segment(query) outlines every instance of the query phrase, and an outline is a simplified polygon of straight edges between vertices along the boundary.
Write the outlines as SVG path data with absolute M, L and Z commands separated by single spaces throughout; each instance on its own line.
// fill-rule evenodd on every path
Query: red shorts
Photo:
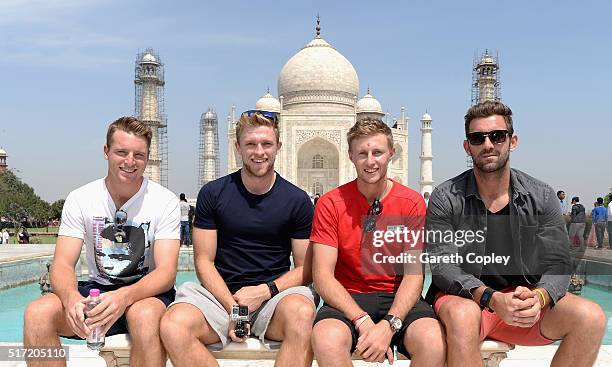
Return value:
M 547 338 L 541 334 L 540 329 L 541 321 L 548 309 L 542 309 L 540 319 L 530 328 L 524 328 L 516 326 L 512 326 L 505 323 L 495 312 L 491 312 L 487 309 L 483 309 L 481 314 L 480 337 L 480 341 L 487 339 L 491 339 L 512 344 L 526 346 L 539 346 L 548 345 L 556 341 Z M 453 297 L 459 297 L 440 292 L 436 296 L 434 304 L 435 313 L 439 315 L 439 310 L 442 304 Z

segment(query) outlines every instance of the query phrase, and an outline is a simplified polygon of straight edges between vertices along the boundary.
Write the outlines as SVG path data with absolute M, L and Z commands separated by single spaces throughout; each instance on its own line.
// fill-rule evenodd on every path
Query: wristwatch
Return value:
M 396 333 L 400 331 L 402 327 L 402 320 L 394 315 L 389 314 L 384 317 L 384 320 L 388 321 L 393 332 Z
M 479 303 L 481 307 L 486 308 L 490 311 L 493 312 L 493 311 L 490 306 L 490 302 L 493 294 L 496 292 L 494 289 L 487 287 L 483 292 L 483 293 L 480 299 Z
M 279 291 L 274 281 L 271 281 L 266 283 L 268 287 L 272 298 L 278 294 L 279 294 Z

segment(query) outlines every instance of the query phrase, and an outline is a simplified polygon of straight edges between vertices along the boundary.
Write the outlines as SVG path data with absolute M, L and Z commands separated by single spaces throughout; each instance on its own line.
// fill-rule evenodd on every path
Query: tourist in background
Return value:
M 2 232 L 2 243 L 5 244 L 9 244 L 10 240 L 10 235 L 7 229 L 5 227 L 4 230 Z
M 593 226 L 594 226 L 597 240 L 597 249 L 602 249 L 603 247 L 605 233 L 608 220 L 608 209 L 603 206 L 603 197 L 598 197 L 596 203 L 596 205 L 593 209 L 591 213 Z M 609 247 L 612 249 L 612 246 Z
M 579 197 L 573 197 L 570 217 L 569 236 L 570 240 L 570 244 L 573 245 L 576 243 L 576 237 L 578 237 L 578 243 L 580 247 L 584 247 L 584 233 L 586 221 L 585 209 L 583 205 L 579 203 Z
M 609 200 L 607 211 L 607 217 L 608 215 L 607 222 L 607 232 L 609 247 L 612 248 L 612 194 L 610 194 L 608 198 Z
M 189 246 L 191 241 L 190 240 L 190 222 L 189 218 L 190 206 L 187 201 L 184 193 L 181 193 L 180 196 L 180 242 L 181 246 Z

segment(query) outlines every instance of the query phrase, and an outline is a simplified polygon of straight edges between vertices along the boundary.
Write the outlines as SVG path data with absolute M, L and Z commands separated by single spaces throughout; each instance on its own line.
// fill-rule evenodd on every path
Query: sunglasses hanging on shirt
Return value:
M 114 237 L 116 243 L 122 243 L 127 242 L 127 235 L 123 227 L 127 221 L 128 217 L 126 212 L 120 209 L 115 212 L 114 229 Z
M 379 216 L 382 212 L 383 206 L 380 200 L 376 198 L 368 210 L 366 220 L 365 218 L 364 228 L 365 232 L 373 232 L 376 227 L 376 216 Z

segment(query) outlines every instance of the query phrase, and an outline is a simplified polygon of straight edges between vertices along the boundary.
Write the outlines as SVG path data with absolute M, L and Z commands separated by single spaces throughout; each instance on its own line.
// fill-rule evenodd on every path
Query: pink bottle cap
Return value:
M 99 297 L 100 295 L 100 290 L 98 289 L 90 289 L 89 294 L 90 297 Z

